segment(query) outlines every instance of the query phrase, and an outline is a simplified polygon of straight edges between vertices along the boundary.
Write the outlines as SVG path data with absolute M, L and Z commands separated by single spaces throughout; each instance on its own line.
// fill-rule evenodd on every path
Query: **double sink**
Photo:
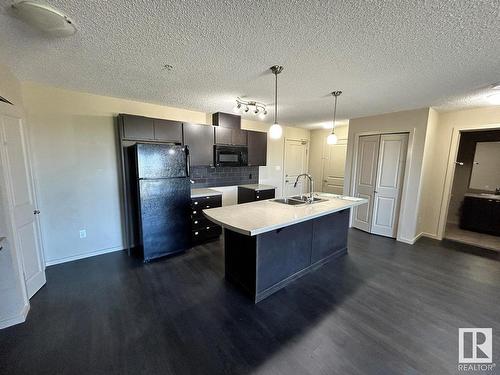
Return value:
M 290 205 L 295 205 L 312 204 L 326 201 L 326 199 L 316 198 L 318 197 L 313 197 L 312 201 L 308 201 L 309 197 L 302 195 L 297 195 L 299 196 L 294 196 L 285 198 L 281 198 L 272 200 L 274 202 Z

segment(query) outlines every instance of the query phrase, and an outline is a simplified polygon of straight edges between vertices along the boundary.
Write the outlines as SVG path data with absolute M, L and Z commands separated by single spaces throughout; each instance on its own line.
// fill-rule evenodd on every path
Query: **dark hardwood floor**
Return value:
M 500 263 L 497 256 L 483 257 L 467 246 L 421 239 L 414 247 L 351 229 L 349 236 L 349 254 L 300 279 L 257 305 L 223 280 L 223 254 L 220 242 L 199 246 L 182 255 L 145 265 L 121 252 L 114 253 L 47 268 L 47 285 L 31 299 L 31 309 L 26 323 L 0 331 L 0 374 L 350 374 L 445 374 L 457 372 L 459 327 L 493 327 L 494 361 L 500 362 Z

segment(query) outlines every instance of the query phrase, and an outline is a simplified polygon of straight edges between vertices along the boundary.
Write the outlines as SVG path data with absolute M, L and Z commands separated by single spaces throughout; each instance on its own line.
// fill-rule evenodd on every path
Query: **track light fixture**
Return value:
M 264 119 L 267 114 L 267 112 L 266 105 L 263 103 L 255 101 L 250 101 L 244 100 L 238 97 L 236 100 L 236 104 L 233 110 L 235 112 L 241 112 L 248 113 L 252 107 L 252 113 L 259 116 L 259 118 Z

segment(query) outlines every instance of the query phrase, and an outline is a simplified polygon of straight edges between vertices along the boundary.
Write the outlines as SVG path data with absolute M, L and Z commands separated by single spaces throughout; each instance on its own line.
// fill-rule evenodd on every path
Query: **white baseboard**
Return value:
M 416 242 L 418 236 L 413 239 L 399 238 L 397 238 L 397 241 L 412 245 Z
M 30 307 L 29 303 L 25 304 L 27 305 L 24 305 L 20 312 L 16 315 L 12 317 L 2 320 L 0 320 L 0 329 L 6 328 L 14 325 L 22 323 L 25 321 L 29 311 Z
M 440 238 L 437 234 L 433 234 L 425 232 L 423 232 L 422 231 L 421 236 L 437 240 L 442 240 L 442 238 Z
M 116 246 L 118 247 L 113 247 L 99 250 L 95 251 L 71 256 L 57 259 L 49 260 L 46 261 L 46 266 L 49 266 L 68 262 L 95 256 L 113 252 L 118 251 L 124 250 L 123 246 Z

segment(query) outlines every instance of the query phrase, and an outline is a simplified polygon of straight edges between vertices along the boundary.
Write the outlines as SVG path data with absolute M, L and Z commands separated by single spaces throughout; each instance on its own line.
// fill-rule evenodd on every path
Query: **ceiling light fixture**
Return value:
M 282 135 L 282 127 L 279 125 L 278 120 L 278 100 L 277 102 L 278 93 L 277 95 L 278 89 L 278 74 L 280 74 L 283 70 L 283 66 L 275 65 L 270 68 L 272 72 L 275 76 L 275 101 L 274 118 L 274 122 L 272 126 L 270 127 L 269 132 L 271 138 L 275 139 L 279 139 Z
M 14 15 L 28 24 L 40 30 L 50 36 L 57 37 L 63 37 L 72 35 L 77 31 L 73 21 L 67 16 L 58 10 L 47 5 L 31 1 L 21 1 L 12 5 Z
M 334 145 L 332 144 L 337 144 L 338 138 L 336 134 L 335 135 L 336 119 L 337 99 L 342 93 L 342 91 L 334 91 L 331 93 L 334 98 L 334 104 L 333 121 L 333 125 L 331 134 L 328 135 L 327 140 L 327 144 Z
M 259 115 L 259 118 L 264 118 L 267 113 L 266 105 L 263 103 L 255 101 L 250 101 L 242 99 L 238 97 L 237 97 L 235 106 L 233 109 L 234 112 L 241 112 L 242 110 L 246 113 L 249 112 L 250 108 L 252 108 L 252 113 L 256 115 Z

